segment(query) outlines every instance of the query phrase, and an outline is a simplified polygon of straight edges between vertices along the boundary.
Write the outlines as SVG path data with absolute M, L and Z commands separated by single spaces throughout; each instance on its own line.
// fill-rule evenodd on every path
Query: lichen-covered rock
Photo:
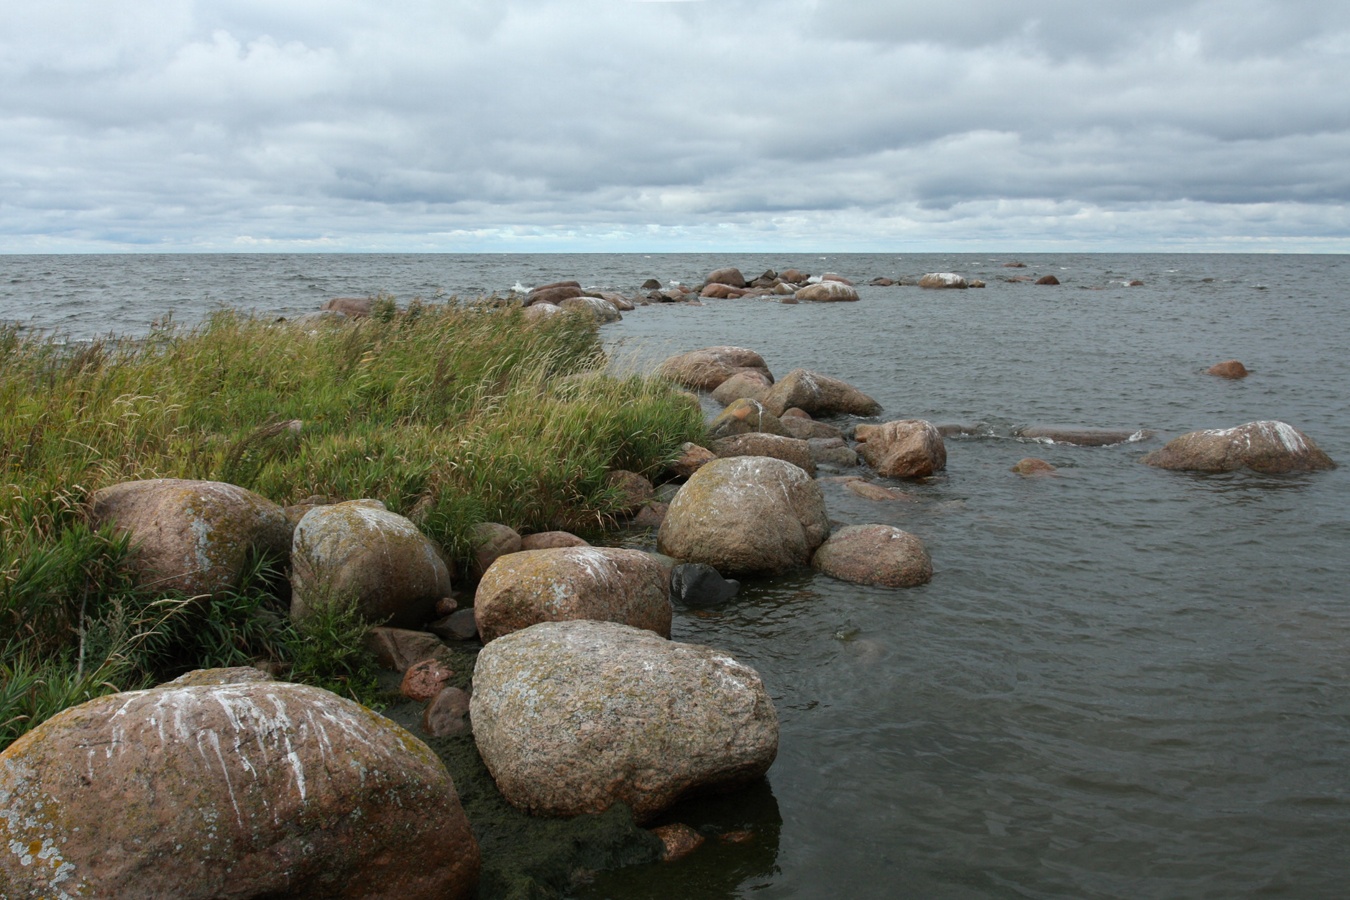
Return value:
M 704 562 L 725 573 L 775 572 L 807 565 L 813 552 L 830 532 L 822 489 L 798 465 L 766 457 L 736 457 L 711 461 L 696 472 L 674 498 L 657 537 L 660 552 L 684 561 Z
M 968 287 L 968 281 L 961 275 L 954 273 L 929 273 L 921 277 L 918 283 L 919 287 L 929 289 L 964 289 Z
M 486 646 L 477 659 L 470 711 L 478 750 L 503 795 L 515 806 L 533 814 L 565 816 L 599 812 L 624 801 L 639 821 L 646 821 L 691 792 L 732 787 L 764 775 L 777 754 L 778 722 L 774 707 L 757 673 L 723 652 L 706 647 L 665 641 L 649 632 L 609 622 L 573 621 L 543 623 L 507 636 Z
M 799 408 L 813 416 L 844 414 L 859 416 L 877 415 L 883 409 L 877 401 L 843 380 L 802 369 L 795 369 L 775 384 L 764 398 L 764 406 L 775 415 L 780 416 L 789 408 Z
M 90 497 L 90 519 L 95 526 L 110 524 L 130 537 L 135 549 L 130 561 L 139 582 L 159 590 L 214 595 L 237 587 L 250 552 L 263 551 L 284 558 L 290 547 L 291 528 L 281 507 L 246 489 L 221 482 L 168 479 L 154 479 L 117 484 L 97 491 Z
M 438 601 L 452 592 L 449 571 L 436 546 L 409 520 L 387 510 L 358 501 L 311 509 L 296 527 L 292 545 L 292 619 L 303 618 L 321 605 L 354 595 L 364 616 L 370 621 L 400 627 L 418 627 L 431 618 Z
M 475 595 L 474 611 L 480 637 L 486 643 L 539 622 L 578 619 L 591 619 L 619 622 L 669 637 L 673 612 L 669 597 L 669 573 L 645 552 L 617 548 L 573 547 L 515 553 L 498 559 L 483 576 Z
M 859 425 L 855 434 L 859 441 L 858 452 L 879 475 L 899 478 L 926 477 L 944 469 L 946 464 L 946 446 L 936 427 L 926 420 L 898 420 L 877 425 Z
M 0 895 L 8 897 L 74 896 L 208 898 L 442 898 L 475 896 L 480 853 L 447 771 L 431 749 L 400 727 L 356 703 L 319 689 L 287 683 L 255 682 L 172 686 L 106 696 L 69 709 L 35 728 L 0 754 Z
M 816 466 L 810 444 L 805 440 L 774 434 L 751 432 L 717 440 L 713 444 L 712 449 L 719 458 L 727 458 L 745 456 L 771 457 L 789 462 L 800 467 L 809 475 L 815 476 Z
M 815 553 L 812 564 L 818 571 L 850 583 L 896 587 L 908 587 L 927 583 L 932 577 L 931 559 L 922 541 L 914 535 L 892 526 L 873 524 L 844 527 L 832 534 Z
M 858 301 L 860 297 L 856 289 L 850 285 L 838 280 L 822 280 L 821 282 L 803 287 L 795 292 L 796 299 L 800 301 L 823 302 L 845 302 Z
M 684 386 L 696 389 L 712 391 L 733 375 L 747 369 L 758 370 L 772 382 L 772 375 L 760 354 L 745 348 L 730 346 L 716 346 L 668 357 L 657 370 L 659 375 Z
M 764 404 L 759 401 L 751 399 L 740 399 L 734 401 L 707 426 L 709 438 L 716 439 L 755 432 L 786 436 L 786 431 L 776 415 L 768 411 Z
M 1191 432 L 1173 440 L 1160 449 L 1146 455 L 1140 461 L 1149 465 L 1167 469 L 1206 472 L 1224 472 L 1247 468 L 1267 475 L 1333 469 L 1337 465 L 1306 434 L 1281 421 L 1256 421 L 1232 428 Z

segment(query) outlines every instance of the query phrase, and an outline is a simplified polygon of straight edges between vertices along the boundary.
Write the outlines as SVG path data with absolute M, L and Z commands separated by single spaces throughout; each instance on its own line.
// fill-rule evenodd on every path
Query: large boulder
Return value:
M 484 644 L 539 622 L 584 619 L 619 622 L 669 637 L 672 620 L 668 570 L 643 551 L 616 548 L 568 547 L 515 553 L 498 559 L 485 573 L 475 595 L 474 612 L 479 634 Z
M 1281 421 L 1256 421 L 1232 428 L 1191 432 L 1173 440 L 1163 447 L 1144 456 L 1140 461 L 1149 465 L 1167 469 L 1206 472 L 1224 472 L 1247 468 L 1264 474 L 1278 474 L 1333 469 L 1336 464 L 1306 434 Z
M 306 514 L 295 529 L 291 552 L 292 619 L 304 618 L 322 605 L 354 596 L 364 616 L 370 621 L 405 628 L 419 627 L 432 617 L 438 601 L 451 593 L 450 573 L 436 546 L 410 521 L 370 501 L 353 501 L 315 508 Z
M 763 359 L 757 352 L 745 348 L 730 346 L 717 346 L 675 355 L 666 359 L 658 369 L 658 375 L 690 388 L 712 391 L 733 375 L 745 370 L 757 370 L 772 382 L 773 377 Z
M 796 299 L 800 301 L 827 302 L 841 302 L 858 301 L 860 297 L 856 289 L 850 285 L 838 280 L 822 280 L 821 282 L 803 287 L 795 292 Z
M 281 507 L 244 488 L 220 482 L 168 479 L 154 479 L 117 484 L 97 491 L 90 497 L 90 518 L 95 527 L 109 524 L 130 537 L 134 550 L 130 561 L 139 582 L 159 590 L 212 595 L 237 587 L 251 551 L 260 551 L 284 558 L 290 547 L 291 528 Z
M 749 369 L 733 375 L 712 391 L 712 398 L 725 407 L 739 399 L 761 400 L 764 395 L 772 386 L 772 380 L 758 370 Z
M 769 411 L 761 401 L 746 398 L 733 401 L 727 408 L 710 422 L 707 429 L 709 438 L 715 439 L 756 432 L 778 435 L 787 435 L 784 427 L 777 416 Z
M 637 821 L 646 821 L 690 793 L 728 789 L 763 776 L 777 755 L 778 723 L 774 707 L 757 673 L 720 650 L 664 640 L 647 631 L 609 622 L 575 621 L 543 623 L 494 641 L 483 649 L 476 662 L 471 708 L 474 735 L 481 757 L 508 802 L 534 815 L 567 816 L 601 812 L 619 801 L 629 805 Z
M 710 461 L 696 472 L 674 498 L 657 537 L 660 552 L 683 561 L 706 563 L 727 574 L 779 571 L 808 565 L 812 554 L 830 531 L 821 487 L 799 466 L 777 459 L 761 457 L 737 457 Z
M 540 286 L 528 292 L 523 304 L 528 307 L 537 304 L 546 304 L 557 305 L 566 300 L 582 296 L 582 290 L 579 283 L 574 281 L 569 281 Z
M 608 300 L 602 298 L 586 296 L 579 296 L 562 300 L 558 305 L 562 310 L 576 312 L 592 317 L 596 322 L 603 324 L 622 320 L 622 315 L 616 306 Z
M 840 529 L 830 536 L 815 553 L 812 564 L 815 569 L 838 579 L 852 583 L 893 587 L 908 587 L 927 583 L 932 577 L 931 559 L 922 541 L 912 534 L 891 526 L 874 524 L 849 526 Z
M 922 276 L 918 283 L 919 287 L 927 289 L 964 289 L 968 287 L 968 280 L 957 273 L 929 273 Z
M 773 434 L 752 432 L 716 440 L 710 449 L 720 458 L 743 457 L 770 457 L 789 462 L 800 467 L 809 475 L 815 476 L 816 466 L 811 446 L 806 440 Z
M 720 284 L 735 288 L 745 288 L 747 284 L 743 274 L 737 267 L 725 267 L 714 271 L 705 278 L 705 284 Z
M 775 415 L 781 416 L 787 409 L 796 407 L 813 416 L 844 414 L 859 416 L 871 416 L 880 413 L 882 407 L 876 400 L 842 380 L 804 369 L 794 369 L 772 387 L 763 399 L 765 407 Z
M 882 477 L 904 478 L 929 476 L 945 468 L 947 455 L 944 441 L 935 426 L 927 420 L 895 420 L 877 425 L 866 424 L 858 426 L 854 435 L 860 442 L 857 453 Z
M 11 897 L 71 896 L 209 898 L 465 898 L 475 896 L 480 852 L 445 766 L 427 746 L 399 726 L 353 702 L 316 688 L 294 684 L 224 678 L 105 696 L 71 708 L 36 727 L 0 754 L 0 895 Z

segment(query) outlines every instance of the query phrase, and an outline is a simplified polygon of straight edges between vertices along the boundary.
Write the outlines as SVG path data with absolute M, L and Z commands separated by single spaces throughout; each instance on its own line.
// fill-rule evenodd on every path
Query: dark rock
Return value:
M 476 638 L 478 634 L 476 619 L 472 608 L 466 608 L 455 612 L 429 625 L 428 629 L 437 637 L 447 641 L 463 642 Z
M 1044 275 L 1036 280 L 1035 284 L 1040 285 L 1059 285 L 1060 282 L 1055 275 Z
M 1090 447 L 1108 446 L 1122 443 L 1142 441 L 1152 436 L 1152 432 L 1145 430 L 1136 430 L 1075 427 L 1036 427 L 1021 428 L 1014 432 L 1017 437 L 1040 442 L 1059 443 Z
M 688 607 L 701 608 L 720 606 L 735 596 L 740 588 L 740 581 L 723 578 L 713 566 L 702 563 L 686 563 L 675 566 L 672 571 L 671 584 L 671 594 L 674 601 Z

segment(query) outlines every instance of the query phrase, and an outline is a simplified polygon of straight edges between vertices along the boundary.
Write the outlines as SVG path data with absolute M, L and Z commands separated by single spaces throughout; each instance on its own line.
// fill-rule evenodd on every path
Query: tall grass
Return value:
M 612 523 L 617 504 L 604 476 L 613 467 L 655 474 L 686 440 L 702 438 L 702 418 L 696 404 L 661 381 L 604 375 L 604 354 L 593 323 L 580 314 L 530 322 L 517 309 L 459 304 L 415 305 L 356 323 L 280 324 L 221 312 L 200 328 L 160 327 L 141 340 L 107 339 L 77 346 L 0 327 L 0 746 L 59 708 L 111 689 L 131 687 L 197 664 L 286 654 L 278 618 L 277 561 L 261 561 L 230 615 L 220 616 L 220 604 L 148 594 L 126 576 L 126 539 L 87 526 L 82 504 L 94 490 L 125 480 L 165 477 L 224 480 L 247 488 L 283 505 L 317 495 L 331 500 L 373 497 L 413 520 L 454 559 L 469 560 L 473 525 L 498 520 L 523 531 L 562 528 L 592 533 Z

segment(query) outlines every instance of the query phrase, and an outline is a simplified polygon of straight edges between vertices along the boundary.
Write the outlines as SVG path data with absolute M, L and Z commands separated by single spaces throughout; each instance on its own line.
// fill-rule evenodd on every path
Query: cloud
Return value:
M 412 0 L 395 8 L 363 0 L 277 4 L 253 0 L 152 0 L 126 8 L 54 0 L 0 11 L 0 121 L 7 147 L 0 159 L 0 235 L 5 249 L 246 246 L 396 249 L 668 249 L 723 243 L 777 249 L 867 249 L 922 238 L 947 244 L 1098 239 L 1123 249 L 1274 239 L 1350 250 L 1346 153 L 1350 132 L 1350 7 L 1327 0 L 1075 4 L 1062 0 L 876 4 L 862 0 L 709 0 L 705 2 Z

